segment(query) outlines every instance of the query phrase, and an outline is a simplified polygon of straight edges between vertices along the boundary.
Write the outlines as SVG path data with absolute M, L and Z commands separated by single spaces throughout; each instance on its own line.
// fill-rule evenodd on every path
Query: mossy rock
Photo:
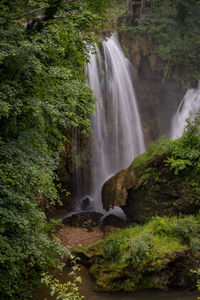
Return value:
M 181 159 L 177 159 L 177 167 L 179 162 L 187 163 L 184 168 L 177 171 L 170 162 L 173 156 L 173 152 L 179 147 L 178 141 L 172 141 L 164 140 L 152 145 L 148 151 L 141 155 L 135 158 L 130 167 L 121 171 L 108 180 L 104 185 L 102 191 L 102 196 L 104 208 L 108 209 L 119 205 L 124 211 L 128 218 L 134 223 L 143 223 L 151 219 L 151 217 L 156 215 L 161 216 L 170 216 L 182 214 L 192 214 L 199 210 L 200 206 L 200 170 L 197 168 L 199 163 L 195 161 L 189 161 Z M 185 151 L 180 140 L 180 151 Z M 188 148 L 188 154 L 193 150 Z
M 130 292 L 142 289 L 157 289 L 165 291 L 172 287 L 181 288 L 194 288 L 197 280 L 196 276 L 189 271 L 192 269 L 197 269 L 200 261 L 200 257 L 199 253 L 200 247 L 200 242 L 197 242 L 200 232 L 200 226 L 199 217 L 188 216 L 183 218 L 167 218 L 155 217 L 148 223 L 144 225 L 139 225 L 121 230 L 110 235 L 88 248 L 79 249 L 79 253 L 87 254 L 90 267 L 90 273 L 96 282 L 95 290 L 102 292 L 114 292 L 123 291 Z

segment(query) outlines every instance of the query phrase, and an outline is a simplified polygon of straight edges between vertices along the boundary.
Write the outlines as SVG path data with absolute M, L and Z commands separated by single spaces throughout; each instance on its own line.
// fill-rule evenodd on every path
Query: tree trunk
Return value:
M 146 0 L 141 0 L 140 11 L 140 19 L 142 16 L 144 11 L 145 5 Z
M 127 0 L 127 7 L 129 12 L 132 13 L 132 9 L 133 5 L 132 0 Z

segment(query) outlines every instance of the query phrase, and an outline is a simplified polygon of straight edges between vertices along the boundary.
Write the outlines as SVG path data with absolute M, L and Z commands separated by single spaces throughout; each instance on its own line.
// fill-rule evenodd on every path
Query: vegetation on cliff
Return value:
M 132 14 L 132 20 L 130 23 L 130 17 L 128 23 L 121 28 L 127 30 L 130 32 L 144 44 L 148 41 L 153 48 L 153 52 L 159 56 L 164 63 L 164 68 L 165 76 L 171 77 L 172 75 L 176 74 L 176 79 L 183 88 L 189 88 L 193 82 L 200 79 L 200 57 L 199 48 L 200 40 L 199 36 L 200 24 L 200 0 L 180 0 L 176 1 L 172 0 L 162 1 L 163 0 L 140 1 L 135 1 L 133 0 L 130 6 L 130 9 Z
M 58 165 L 59 153 L 62 148 L 66 129 L 75 126 L 81 125 L 84 132 L 88 131 L 90 126 L 89 117 L 93 111 L 94 99 L 90 90 L 87 86 L 84 74 L 84 63 L 88 57 L 88 45 L 95 41 L 95 36 L 91 31 L 101 27 L 105 17 L 106 9 L 113 1 L 107 0 L 99 0 L 69 1 L 61 0 L 17 1 L 3 0 L 0 4 L 0 125 L 0 227 L 0 299 L 27 299 L 40 281 L 42 273 L 61 265 L 61 259 L 66 252 L 56 240 L 48 237 L 49 226 L 47 226 L 45 215 L 39 206 L 45 201 L 58 202 L 58 195 L 55 185 L 56 176 L 54 172 Z
M 194 214 L 200 209 L 200 185 L 199 181 L 200 173 L 200 119 L 198 113 L 194 119 L 188 120 L 188 124 L 182 137 L 176 140 L 164 140 L 158 141 L 149 145 L 148 151 L 137 157 L 133 161 L 130 167 L 121 171 L 109 179 L 104 185 L 102 191 L 102 197 L 104 208 L 108 209 L 117 205 L 122 207 L 126 214 L 134 222 L 146 222 L 153 216 L 157 215 L 162 216 L 170 216 L 182 214 Z
M 185 214 L 195 213 L 200 207 L 200 186 L 199 182 L 200 170 L 200 121 L 199 114 L 197 114 L 194 119 L 189 120 L 183 135 L 182 137 L 174 141 L 164 140 L 150 145 L 149 151 L 138 157 L 132 163 L 131 168 L 137 173 L 137 177 L 140 178 L 140 186 L 136 189 L 133 188 L 128 192 L 130 201 L 128 200 L 129 203 L 133 205 L 132 209 L 135 210 L 135 216 L 138 215 L 138 219 L 143 220 L 156 214 L 161 215 L 174 215 L 182 213 Z

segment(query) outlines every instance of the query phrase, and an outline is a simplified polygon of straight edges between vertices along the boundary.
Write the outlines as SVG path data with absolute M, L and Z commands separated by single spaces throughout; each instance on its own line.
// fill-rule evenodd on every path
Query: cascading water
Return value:
M 186 126 L 186 119 L 190 117 L 190 114 L 195 114 L 200 108 L 200 80 L 196 89 L 189 89 L 181 102 L 179 107 L 175 115 L 172 120 L 171 139 L 175 139 L 179 137 L 183 134 L 185 126 Z
M 145 151 L 144 141 L 136 99 L 131 81 L 130 68 L 130 62 L 125 57 L 115 34 L 103 41 L 103 57 L 98 49 L 96 54 L 91 54 L 91 59 L 86 68 L 86 72 L 88 80 L 88 84 L 93 91 L 95 96 L 98 100 L 96 103 L 96 109 L 92 119 L 92 127 L 94 132 L 90 140 L 91 145 L 90 166 L 90 183 L 88 187 L 88 191 L 82 194 L 81 200 L 87 197 L 91 198 L 90 209 L 102 211 L 101 190 L 104 183 L 109 177 L 120 170 L 129 166 L 134 157 Z M 85 177 L 84 170 L 82 176 Z

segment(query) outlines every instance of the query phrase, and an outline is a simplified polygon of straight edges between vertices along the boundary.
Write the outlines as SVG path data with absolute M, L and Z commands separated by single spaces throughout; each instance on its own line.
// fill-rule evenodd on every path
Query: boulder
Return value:
M 124 169 L 122 170 L 112 177 L 103 185 L 102 190 L 102 197 L 103 205 L 104 209 L 108 211 L 109 209 L 114 207 L 115 206 L 119 206 L 119 207 L 127 205 L 126 204 L 126 200 L 128 195 L 127 190 L 127 189 L 137 185 L 136 181 L 136 177 L 134 171 L 131 169 Z
M 116 227 L 118 228 L 122 228 L 126 226 L 126 220 L 121 218 L 121 217 L 118 216 L 113 214 L 110 214 L 106 216 L 102 219 L 102 224 L 101 224 L 103 228 L 106 226 Z
M 108 228 L 112 234 L 106 235 L 104 239 L 86 248 L 74 249 L 75 254 L 81 258 L 81 262 L 90 268 L 90 273 L 96 283 L 95 288 L 96 291 L 114 293 L 121 291 L 132 292 L 143 289 L 158 289 L 164 291 L 172 288 L 185 289 L 195 289 L 198 278 L 197 274 L 190 271 L 197 269 L 200 261 L 199 248 L 199 235 L 200 231 L 199 216 L 187 216 L 183 217 L 175 217 L 171 218 L 167 217 L 157 217 L 145 224 L 114 231 L 113 228 Z
M 91 202 L 91 199 L 88 197 L 84 198 L 81 202 L 81 205 L 82 209 L 87 209 L 89 206 Z

